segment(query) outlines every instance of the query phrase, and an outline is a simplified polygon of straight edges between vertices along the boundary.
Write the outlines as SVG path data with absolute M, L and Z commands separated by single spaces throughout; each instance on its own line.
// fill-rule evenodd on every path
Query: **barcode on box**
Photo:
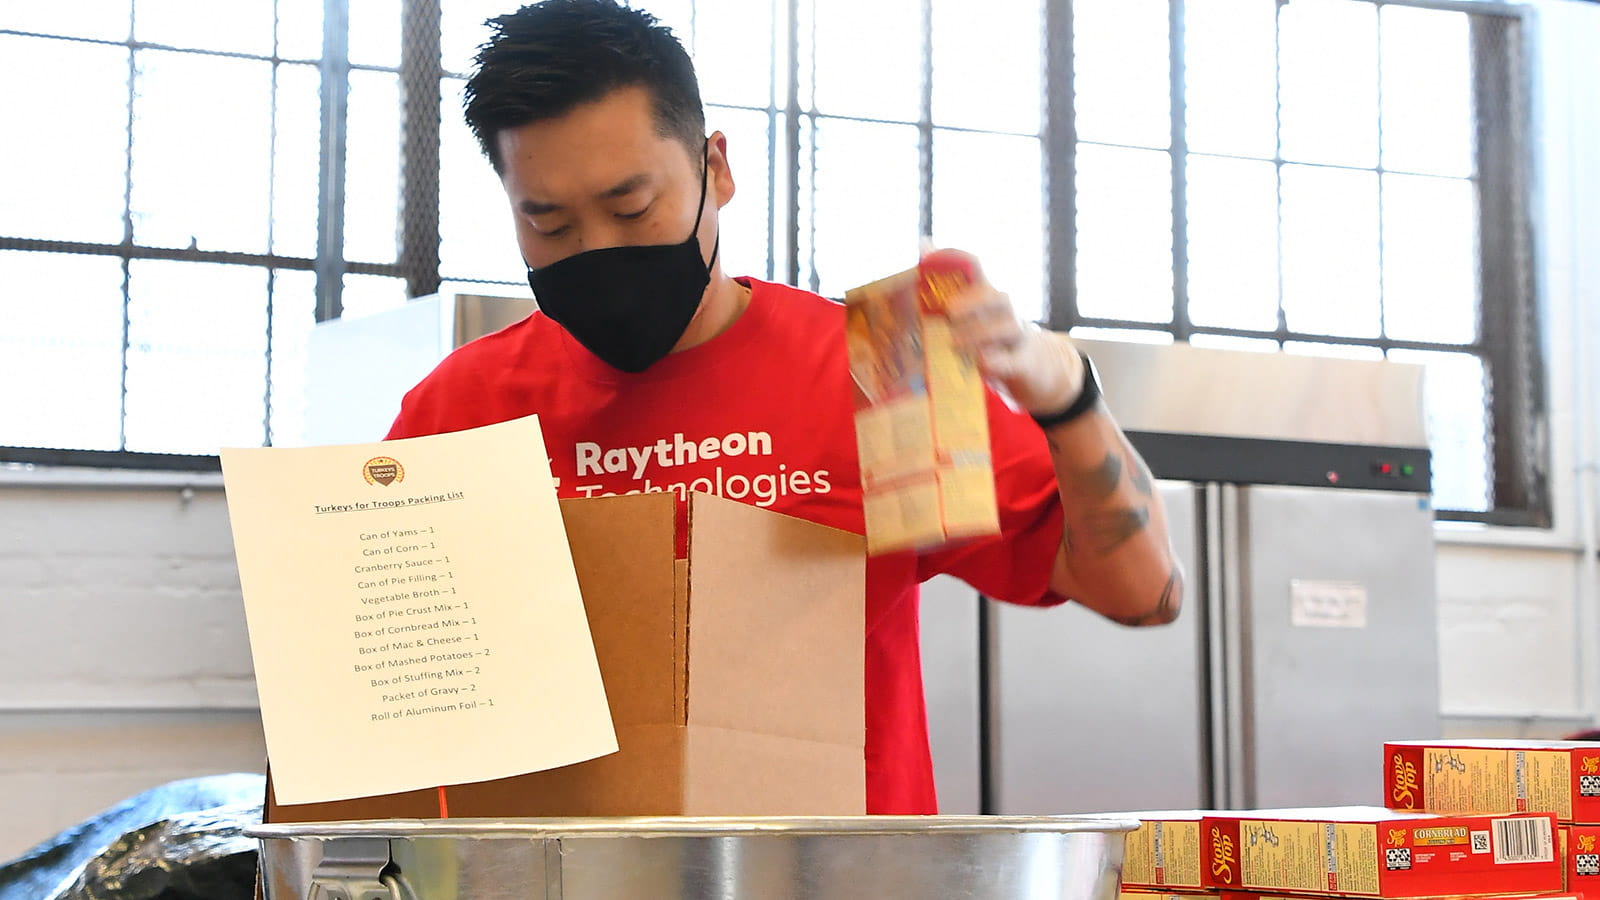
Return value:
M 1537 818 L 1497 819 L 1492 822 L 1495 864 L 1550 862 L 1554 859 L 1553 837 L 1550 821 L 1542 817 Z

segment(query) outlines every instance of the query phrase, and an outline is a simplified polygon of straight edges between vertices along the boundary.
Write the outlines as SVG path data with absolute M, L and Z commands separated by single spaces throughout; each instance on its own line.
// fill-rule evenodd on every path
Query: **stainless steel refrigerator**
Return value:
M 1434 550 L 1419 372 L 1413 366 L 1095 342 L 1088 350 L 1098 361 L 1109 403 L 1159 478 L 1174 549 L 1187 575 L 1187 599 L 1178 623 L 1151 629 L 1126 629 L 1075 605 L 1036 610 L 981 600 L 961 583 L 943 578 L 926 586 L 924 602 L 924 664 L 942 812 L 1037 814 L 1149 809 L 1277 807 L 1381 803 L 1381 742 L 1439 735 Z

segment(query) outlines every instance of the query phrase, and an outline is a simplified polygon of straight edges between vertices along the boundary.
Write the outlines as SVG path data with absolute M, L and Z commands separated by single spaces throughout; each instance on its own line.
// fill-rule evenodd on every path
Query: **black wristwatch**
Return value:
M 1078 397 L 1061 412 L 1045 415 L 1032 415 L 1035 422 L 1042 428 L 1050 428 L 1073 420 L 1088 412 L 1096 406 L 1101 396 L 1101 390 L 1091 359 L 1079 349 L 1074 348 L 1082 360 L 1083 366 L 1083 382 Z

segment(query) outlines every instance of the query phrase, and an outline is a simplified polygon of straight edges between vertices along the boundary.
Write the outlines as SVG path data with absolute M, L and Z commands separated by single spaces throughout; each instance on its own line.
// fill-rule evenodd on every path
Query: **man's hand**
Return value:
M 1169 547 L 1164 508 L 1149 470 L 1104 406 L 1096 405 L 1069 420 L 1053 424 L 1045 430 L 1063 506 L 1063 533 L 1051 579 L 1051 589 L 1120 623 L 1137 626 L 1163 624 L 1177 617 L 1184 593 L 1182 572 Z M 1027 412 L 1046 420 L 1073 407 L 1085 385 L 1084 359 L 1067 337 L 1019 321 L 1006 295 L 995 290 L 982 275 L 974 257 L 957 251 L 937 250 L 923 258 L 971 273 L 969 286 L 951 306 L 951 322 L 958 344 L 975 355 L 987 378 L 1006 389 Z
M 953 250 L 934 250 L 923 259 L 969 268 L 972 276 L 971 283 L 951 305 L 950 322 L 958 347 L 977 358 L 980 368 L 988 380 L 1005 389 L 1022 408 L 1034 415 L 1047 416 L 1067 408 L 1077 399 L 1085 381 L 1082 358 L 1065 335 L 1050 332 L 1019 319 L 1008 296 L 990 285 L 972 255 Z

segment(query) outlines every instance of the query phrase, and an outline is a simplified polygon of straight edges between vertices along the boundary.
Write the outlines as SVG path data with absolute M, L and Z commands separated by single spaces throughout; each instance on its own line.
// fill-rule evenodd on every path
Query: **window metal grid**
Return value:
M 142 260 L 224 264 L 260 268 L 265 275 L 266 347 L 271 347 L 273 294 L 278 270 L 311 270 L 315 260 L 273 252 L 274 154 L 268 152 L 265 252 L 199 249 L 193 242 L 186 248 L 136 243 L 134 202 L 135 135 L 141 55 L 157 52 L 193 57 L 263 62 L 270 65 L 269 140 L 274 147 L 278 141 L 277 124 L 278 80 L 283 67 L 316 65 L 316 59 L 279 54 L 278 34 L 274 33 L 273 52 L 264 54 L 137 39 L 138 5 L 130 3 L 125 40 L 115 40 L 64 33 L 0 27 L 0 37 L 127 49 L 127 69 L 121 207 L 122 239 L 117 243 L 45 239 L 19 234 L 0 234 L 0 251 L 19 251 L 119 258 L 122 264 L 121 305 L 121 374 L 117 451 L 42 447 L 0 447 L 0 463 L 60 465 L 118 468 L 212 470 L 219 467 L 215 455 L 128 451 L 128 381 L 132 328 L 131 263 Z M 272 431 L 271 358 L 268 352 L 262 393 L 260 441 L 268 443 Z M 273 2 L 273 19 L 277 21 L 277 1 Z
M 1376 351 L 1465 352 L 1482 360 L 1488 381 L 1492 497 L 1485 511 L 1446 511 L 1445 517 L 1503 524 L 1549 525 L 1544 395 L 1536 316 L 1528 147 L 1528 59 L 1524 9 L 1512 5 L 1444 0 L 1343 0 L 1375 8 L 1406 7 L 1464 13 L 1473 21 L 1476 166 L 1470 177 L 1479 203 L 1480 296 L 1477 338 L 1464 343 L 1394 337 L 1380 292 L 1378 334 L 1371 338 L 1294 328 L 1283 308 L 1283 171 L 1286 166 L 1372 172 L 1377 179 L 1381 212 L 1385 175 L 1411 171 L 1380 158 L 1372 168 L 1286 158 L 1283 147 L 1281 35 L 1285 0 L 1275 3 L 1273 52 L 1280 73 L 1272 88 L 1279 111 L 1277 142 L 1271 158 L 1207 150 L 1204 157 L 1270 162 L 1276 173 L 1279 222 L 1277 322 L 1273 328 L 1226 327 L 1195 321 L 1190 309 L 1190 245 L 1186 55 L 1186 0 L 1167 0 L 1168 145 L 1163 148 L 1081 139 L 1077 122 L 1073 0 L 1040 0 L 1041 114 L 1037 133 L 937 122 L 935 107 L 935 0 L 917 0 L 919 76 L 915 104 L 902 115 L 863 115 L 819 105 L 816 90 L 817 0 L 772 0 L 768 103 L 707 102 L 708 113 L 727 109 L 766 117 L 766 275 L 822 289 L 817 238 L 818 129 L 834 122 L 916 129 L 917 229 L 924 235 L 935 229 L 935 149 L 942 134 L 1004 135 L 1041 141 L 1045 321 L 1052 327 L 1165 331 L 1179 341 L 1201 336 L 1372 348 Z M 323 0 L 323 54 L 315 59 L 255 54 L 135 41 L 131 15 L 128 41 L 114 41 L 0 29 L 0 35 L 67 40 L 129 48 L 129 138 L 132 142 L 132 81 L 137 51 L 164 50 L 270 62 L 275 82 L 281 64 L 318 65 L 322 75 L 318 237 L 315 257 L 134 245 L 129 199 L 124 197 L 124 240 L 117 244 L 0 236 L 0 250 L 30 250 L 121 257 L 127 317 L 127 264 L 142 259 L 225 263 L 316 274 L 317 319 L 340 316 L 347 274 L 403 279 L 407 297 L 433 292 L 442 281 L 512 286 L 516 282 L 440 268 L 440 98 L 464 73 L 447 70 L 440 59 L 441 0 L 404 0 L 397 66 L 350 62 L 347 0 Z M 1080 305 L 1078 151 L 1087 146 L 1166 152 L 1171 182 L 1171 317 L 1165 322 L 1085 314 Z M 394 260 L 346 260 L 346 159 L 351 72 L 392 73 L 400 84 L 401 189 Z M 147 467 L 215 467 L 214 457 L 0 447 L 0 460 Z M 687 0 L 687 44 L 693 51 L 700 32 L 699 1 Z M 1377 225 L 1381 293 L 1385 227 L 1380 213 Z M 270 437 L 270 391 L 262 436 Z
M 1530 156 L 1527 148 L 1529 71 L 1526 9 L 1506 4 L 1425 0 L 1346 0 L 1352 5 L 1424 9 L 1466 14 L 1472 24 L 1474 124 L 1477 163 L 1469 178 L 1479 205 L 1477 238 L 1481 268 L 1476 339 L 1460 342 L 1403 339 L 1391 336 L 1383 280 L 1383 192 L 1387 174 L 1416 174 L 1413 168 L 1387 165 L 1381 153 L 1371 168 L 1287 158 L 1283 149 L 1281 55 L 1283 0 L 1274 11 L 1275 67 L 1281 75 L 1272 87 L 1279 116 L 1275 151 L 1269 159 L 1207 150 L 1205 157 L 1271 162 L 1277 174 L 1279 276 L 1276 327 L 1263 329 L 1196 324 L 1189 312 L 1187 163 L 1185 0 L 1168 0 L 1170 144 L 1164 149 L 1171 162 L 1172 315 L 1166 322 L 1085 315 L 1079 306 L 1076 229 L 1079 225 L 1075 162 L 1080 147 L 1095 146 L 1147 150 L 1148 146 L 1079 140 L 1074 112 L 1073 7 L 1071 0 L 1046 0 L 1046 81 L 1050 303 L 1049 326 L 1062 330 L 1082 328 L 1167 332 L 1177 341 L 1203 336 L 1271 341 L 1279 346 L 1302 343 L 1370 348 L 1387 356 L 1394 350 L 1468 354 L 1482 361 L 1488 385 L 1487 443 L 1491 482 L 1487 509 L 1441 509 L 1440 518 L 1506 525 L 1550 526 L 1543 368 L 1537 337 L 1537 290 L 1531 265 L 1534 235 L 1528 207 Z M 1285 166 L 1371 172 L 1376 176 L 1378 195 L 1377 227 L 1379 328 L 1375 337 L 1319 333 L 1291 327 L 1284 310 L 1283 257 L 1283 171 Z M 1382 148 L 1383 90 L 1378 93 L 1378 141 Z

